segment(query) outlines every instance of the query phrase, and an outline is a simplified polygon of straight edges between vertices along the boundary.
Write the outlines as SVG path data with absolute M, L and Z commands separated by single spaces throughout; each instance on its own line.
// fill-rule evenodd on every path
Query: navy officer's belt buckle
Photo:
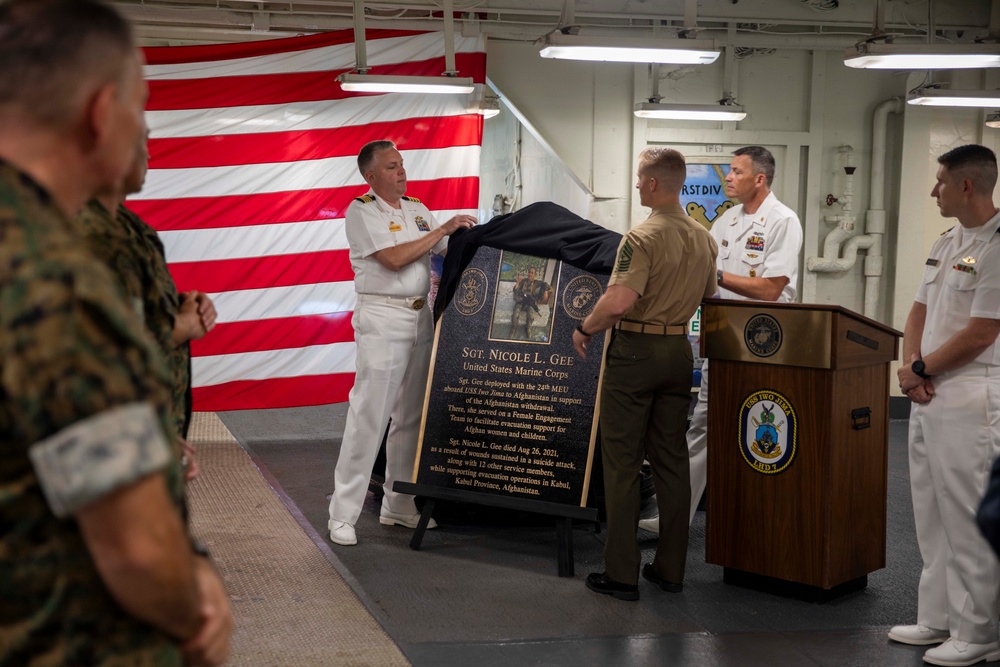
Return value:
M 410 308 L 415 311 L 419 311 L 424 307 L 426 303 L 426 299 L 422 298 L 417 298 L 410 304 Z

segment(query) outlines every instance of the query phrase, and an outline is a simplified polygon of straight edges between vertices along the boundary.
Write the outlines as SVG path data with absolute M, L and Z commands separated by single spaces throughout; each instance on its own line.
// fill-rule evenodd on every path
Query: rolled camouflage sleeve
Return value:
M 62 519 L 109 493 L 165 468 L 170 462 L 171 452 L 152 407 L 145 403 L 135 403 L 114 408 L 82 420 L 31 446 L 29 452 L 38 480 L 53 513 Z

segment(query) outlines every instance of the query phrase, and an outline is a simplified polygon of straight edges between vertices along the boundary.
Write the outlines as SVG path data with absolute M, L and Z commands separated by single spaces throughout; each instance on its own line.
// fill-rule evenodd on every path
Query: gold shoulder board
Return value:
M 402 199 L 404 199 L 404 200 L 416 203 L 420 203 L 420 200 L 417 198 L 403 195 Z
M 362 203 L 370 203 L 375 201 L 375 197 L 372 195 L 363 195 L 365 196 L 356 197 L 354 201 L 358 201 Z

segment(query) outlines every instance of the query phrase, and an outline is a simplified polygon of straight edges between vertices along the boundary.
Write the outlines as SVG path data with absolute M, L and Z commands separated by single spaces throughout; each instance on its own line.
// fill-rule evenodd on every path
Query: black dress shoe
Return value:
M 651 563 L 645 563 L 642 568 L 642 577 L 658 585 L 664 591 L 672 593 L 680 593 L 683 589 L 683 584 L 671 582 L 660 576 L 653 568 Z
M 638 585 L 630 585 L 617 582 L 607 577 L 606 573 L 595 573 L 588 574 L 586 581 L 587 588 L 597 593 L 611 595 L 617 599 L 629 601 L 635 601 L 639 599 Z

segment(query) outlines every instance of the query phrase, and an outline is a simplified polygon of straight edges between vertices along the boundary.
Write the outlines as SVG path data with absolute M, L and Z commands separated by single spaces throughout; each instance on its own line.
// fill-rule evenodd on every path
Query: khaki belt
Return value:
M 376 294 L 364 294 L 363 297 L 367 300 L 375 300 L 402 306 L 417 311 L 423 309 L 427 302 L 425 297 L 399 297 Z
M 686 335 L 686 325 L 666 325 L 643 322 L 627 321 L 623 320 L 618 322 L 615 326 L 616 329 L 638 333 L 669 336 L 674 335 Z

